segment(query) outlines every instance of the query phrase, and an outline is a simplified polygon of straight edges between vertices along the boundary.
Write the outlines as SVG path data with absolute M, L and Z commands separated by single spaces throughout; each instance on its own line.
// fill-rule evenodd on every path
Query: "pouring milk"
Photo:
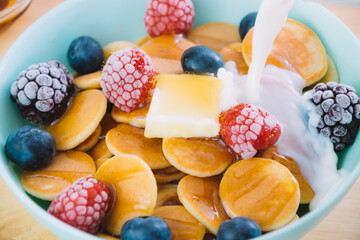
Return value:
M 238 76 L 234 62 L 225 63 L 225 69 L 220 69 L 217 76 L 225 81 L 225 87 L 233 93 L 227 96 L 227 103 L 222 107 L 223 112 L 230 107 L 242 103 L 249 103 L 262 107 L 276 117 L 280 124 L 282 133 L 276 145 L 280 154 L 293 158 L 298 164 L 303 176 L 315 192 L 315 196 L 310 205 L 311 209 L 321 204 L 325 196 L 331 192 L 339 182 L 341 176 L 337 170 L 337 156 L 329 139 L 317 133 L 316 127 L 320 118 L 315 112 L 315 107 L 308 101 L 311 97 L 310 93 L 302 95 L 302 90 L 305 86 L 305 81 L 299 74 L 268 65 L 264 68 L 267 58 L 271 51 L 274 40 L 285 23 L 292 4 L 294 0 L 264 0 L 257 15 L 253 38 L 252 60 L 247 76 Z M 233 77 L 228 73 L 233 72 Z

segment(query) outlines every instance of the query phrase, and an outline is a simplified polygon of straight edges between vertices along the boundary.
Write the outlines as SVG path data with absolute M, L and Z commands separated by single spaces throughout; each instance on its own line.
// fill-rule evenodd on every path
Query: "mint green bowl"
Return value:
M 4 152 L 4 144 L 9 134 L 15 129 L 28 123 L 21 118 L 15 105 L 10 101 L 9 94 L 11 84 L 17 77 L 18 73 L 32 64 L 56 59 L 68 65 L 66 58 L 67 48 L 72 40 L 81 35 L 90 35 L 97 39 L 103 46 L 113 41 L 120 40 L 134 41 L 146 35 L 143 23 L 143 17 L 145 10 L 145 0 L 108 0 L 104 1 L 94 0 L 73 0 L 65 2 L 46 14 L 27 29 L 15 42 L 5 55 L 0 64 L 0 168 L 0 172 L 5 181 L 16 196 L 29 212 L 47 228 L 62 239 L 100 239 L 96 237 L 78 230 L 58 220 L 47 213 L 45 209 L 49 203 L 29 197 L 24 191 L 19 180 L 20 170 L 7 159 Z M 328 54 L 334 60 L 338 70 L 341 82 L 353 85 L 360 93 L 360 46 L 359 41 L 355 36 L 345 25 L 326 9 L 315 3 L 297 0 L 289 16 L 305 24 L 315 31 L 322 41 Z M 335 206 L 344 196 L 355 181 L 360 172 L 359 150 L 360 146 L 360 138 L 358 137 L 353 146 L 340 155 L 341 167 L 347 174 L 341 186 L 326 201 L 322 206 L 302 216 L 300 220 L 281 229 L 264 235 L 258 238 L 263 240 L 268 239 L 284 240 L 297 239 L 304 235 L 318 224 Z M 196 26 L 207 22 L 222 21 L 238 24 L 243 16 L 252 11 L 257 11 L 260 5 L 261 0 L 193 0 L 196 11 Z

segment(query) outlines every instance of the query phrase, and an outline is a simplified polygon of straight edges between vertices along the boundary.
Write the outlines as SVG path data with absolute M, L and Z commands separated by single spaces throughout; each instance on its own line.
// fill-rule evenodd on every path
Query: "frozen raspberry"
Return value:
M 52 202 L 48 209 L 49 213 L 64 222 L 83 231 L 94 234 L 98 229 L 104 217 L 109 205 L 109 188 L 97 179 L 90 177 L 85 178 L 81 178 L 76 181 L 70 186 L 61 192 Z
M 312 90 L 312 101 L 316 107 L 316 113 L 320 115 L 321 117 L 317 127 L 318 132 L 331 140 L 334 146 L 334 150 L 338 152 L 343 150 L 345 147 L 349 146 L 353 143 L 359 128 L 360 110 L 360 105 L 359 98 L 356 91 L 353 87 L 341 83 L 331 82 L 325 83 L 318 83 Z
M 22 117 L 33 123 L 49 123 L 61 117 L 61 115 L 65 112 L 69 98 L 73 89 L 73 78 L 65 65 L 61 64 L 57 61 L 52 61 L 45 63 L 33 64 L 19 74 L 18 78 L 12 85 L 10 91 L 12 101 L 16 102 L 19 110 Z
M 104 66 L 100 83 L 103 91 L 108 100 L 123 111 L 130 112 L 146 101 L 150 91 L 153 86 L 154 71 L 154 67 L 149 56 L 142 50 L 135 47 L 131 47 L 118 51 L 111 55 Z
M 220 114 L 219 120 L 221 125 L 220 134 L 225 141 L 227 145 L 231 147 L 233 151 L 244 159 L 252 158 L 256 154 L 258 150 L 266 148 L 275 144 L 279 138 L 281 133 L 280 127 L 276 119 L 267 112 L 260 108 L 249 104 L 240 104 Z
M 194 10 L 193 3 L 189 0 L 148 0 L 147 2 L 146 11 L 144 19 L 144 23 L 148 33 L 150 36 L 155 37 L 162 35 L 174 33 L 180 33 L 185 34 L 190 31 L 194 21 Z

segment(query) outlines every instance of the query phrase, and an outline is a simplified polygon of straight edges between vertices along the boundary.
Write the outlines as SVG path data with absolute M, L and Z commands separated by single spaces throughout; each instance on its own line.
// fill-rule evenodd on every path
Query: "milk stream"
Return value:
M 225 69 L 219 69 L 218 77 L 224 80 L 224 92 L 221 106 L 223 111 L 241 103 L 250 103 L 262 107 L 276 117 L 280 124 L 282 132 L 276 145 L 280 154 L 293 158 L 298 164 L 303 176 L 315 192 L 315 196 L 310 205 L 310 209 L 316 208 L 336 187 L 340 182 L 340 175 L 337 169 L 337 158 L 330 140 L 317 133 L 316 127 L 320 118 L 315 112 L 315 106 L 309 101 L 311 97 L 310 92 L 302 96 L 302 90 L 305 86 L 305 81 L 299 74 L 270 65 L 264 66 L 275 39 L 285 22 L 293 0 L 264 0 L 259 11 L 255 25 L 253 44 L 252 59 L 248 76 L 241 76 L 237 74 L 236 65 L 231 61 L 225 64 Z
M 259 85 L 262 72 L 266 62 L 267 58 L 270 53 L 275 39 L 282 27 L 285 23 L 289 12 L 293 3 L 293 0 L 263 0 L 257 15 L 253 36 L 252 51 L 252 61 L 249 68 L 248 75 L 249 80 L 247 86 L 247 98 L 249 103 L 253 103 L 259 97 L 258 92 Z

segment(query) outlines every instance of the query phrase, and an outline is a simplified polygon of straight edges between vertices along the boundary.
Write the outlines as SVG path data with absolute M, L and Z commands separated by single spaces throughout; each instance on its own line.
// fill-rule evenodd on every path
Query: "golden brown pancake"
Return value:
M 278 67 L 299 73 L 306 81 L 306 87 L 320 80 L 325 74 L 327 70 L 327 59 L 325 50 L 318 36 L 309 28 L 300 22 L 290 19 L 289 18 L 275 40 L 272 50 L 267 60 L 267 64 L 272 64 Z M 254 27 L 247 33 L 243 43 L 243 56 L 248 65 L 250 65 L 252 57 L 252 42 Z
M 156 74 L 157 73 L 178 74 L 184 73 L 180 60 L 170 59 L 154 57 L 152 57 L 151 60 L 154 65 Z
M 299 218 L 299 217 L 296 213 L 295 216 L 293 218 L 288 224 L 295 222 L 300 219 Z
M 106 222 L 105 226 L 106 230 L 115 235 L 120 235 L 121 228 L 125 222 L 135 217 L 151 215 L 155 207 L 157 195 L 157 188 L 154 176 L 147 164 L 139 158 L 133 155 L 121 155 L 119 156 L 115 156 L 102 164 L 95 174 L 94 177 L 102 181 L 107 184 L 112 185 L 115 189 L 116 194 L 113 208 Z
M 145 103 L 141 108 L 138 108 L 130 112 L 125 112 L 114 106 L 111 113 L 114 120 L 120 123 L 126 123 L 131 125 L 137 127 L 145 128 L 145 119 L 147 114 L 149 110 L 151 99 L 148 99 Z
M 231 164 L 235 157 L 228 149 L 227 147 L 218 140 L 209 140 L 198 138 L 169 138 L 163 140 L 163 151 L 166 158 L 172 165 L 181 171 L 194 176 L 203 177 L 215 176 L 221 173 Z
M 46 129 L 54 138 L 56 142 L 56 149 L 60 151 L 68 150 L 74 148 L 90 136 L 95 130 L 105 114 L 107 105 L 107 100 L 102 91 L 94 89 L 83 91 L 77 94 L 73 99 L 70 106 L 60 120 Z
M 98 126 L 92 134 L 83 142 L 76 147 L 75 150 L 86 152 L 87 151 L 94 147 L 98 141 L 102 131 L 102 129 L 101 125 L 98 125 Z
M 331 82 L 339 82 L 339 78 L 335 63 L 334 62 L 328 54 L 327 56 L 328 68 L 326 73 L 322 79 L 319 81 L 324 83 Z
M 244 59 L 242 52 L 242 43 L 238 42 L 235 42 L 225 47 L 219 52 L 222 57 L 224 61 L 224 63 L 227 63 L 229 61 L 234 61 L 236 64 L 237 70 L 239 75 L 243 75 L 248 74 L 248 66 Z
M 319 82 L 325 83 L 330 82 L 334 82 L 339 83 L 339 78 L 337 70 L 334 62 L 329 55 L 327 55 L 328 67 L 327 71 L 323 78 L 320 79 L 320 81 L 316 82 L 311 85 L 306 87 L 303 91 L 305 92 L 314 88 L 316 84 L 321 83 Z
M 303 204 L 310 203 L 313 198 L 315 194 L 313 190 L 302 176 L 300 169 L 298 165 L 295 160 L 289 157 L 279 154 L 276 146 L 273 146 L 267 149 L 266 149 L 262 155 L 263 158 L 266 158 L 271 159 L 278 162 L 288 168 L 288 169 L 296 179 L 299 185 L 300 191 L 300 203 Z
M 113 155 L 108 148 L 106 144 L 106 143 L 105 139 L 101 139 L 95 146 L 94 149 L 93 147 L 89 153 L 89 154 L 94 160 L 95 161 L 102 158 L 109 158 L 113 156 Z
M 218 229 L 223 222 L 230 219 L 226 213 L 220 200 L 219 193 L 219 186 L 221 178 L 219 176 L 207 178 L 201 178 L 188 175 L 181 179 L 178 185 L 178 193 L 179 199 L 186 209 L 199 221 L 212 233 L 216 235 Z
M 182 206 L 165 206 L 154 209 L 153 216 L 159 217 L 163 219 L 168 225 L 171 231 L 171 239 L 174 240 L 202 240 L 206 232 L 205 227 L 197 220 Z
M 157 183 L 162 184 L 167 183 L 181 179 L 182 177 L 186 175 L 186 174 L 182 172 L 175 168 L 176 167 L 171 166 L 171 167 L 160 169 L 153 170 L 154 175 L 156 179 Z
M 57 152 L 50 164 L 44 168 L 36 171 L 24 171 L 21 175 L 21 179 L 23 187 L 29 194 L 41 199 L 51 201 L 62 191 L 78 179 L 82 177 L 86 177 L 95 173 L 96 167 L 92 158 L 86 153 L 79 151 L 72 150 L 67 152 Z
M 163 35 L 158 37 L 147 40 L 141 47 L 142 51 L 143 50 L 150 56 L 155 68 L 155 72 L 160 73 L 173 73 L 175 74 L 183 72 L 181 64 L 181 58 L 184 51 L 189 48 L 196 45 L 192 42 L 187 40 L 180 35 Z
M 132 47 L 138 47 L 138 45 L 134 43 L 126 41 L 116 41 L 110 43 L 103 48 L 104 56 L 104 63 L 106 63 L 107 59 L 114 53 L 125 48 Z
M 101 88 L 100 84 L 100 80 L 103 72 L 99 71 L 97 72 L 96 72 L 80 76 L 75 78 L 73 82 L 73 83 L 77 88 L 81 90 L 92 89 L 99 89 Z
M 163 35 L 158 37 L 152 38 L 142 45 L 141 49 L 145 51 L 150 57 L 162 58 L 166 59 L 181 60 L 182 55 L 184 51 L 191 47 L 195 46 L 194 43 L 184 38 L 180 35 Z
M 145 161 L 149 165 L 151 169 L 160 169 L 165 168 L 171 166 L 164 156 L 162 152 L 162 139 L 158 138 L 144 138 L 144 129 L 135 127 L 125 124 L 119 124 L 117 127 L 109 131 L 106 136 L 106 143 L 109 149 L 114 155 L 129 154 L 135 155 L 139 157 Z
M 157 199 L 156 208 L 163 206 L 176 205 L 181 205 L 181 203 L 179 200 L 177 192 L 177 184 L 165 184 L 163 185 L 159 185 L 158 188 L 158 192 Z
M 188 35 L 188 39 L 198 45 L 204 45 L 209 47 L 218 52 L 220 52 L 223 48 L 232 43 L 241 41 L 238 29 L 238 26 L 231 24 L 223 22 L 214 22 L 210 23 L 207 23 L 199 26 L 192 30 Z
M 105 158 L 100 158 L 94 161 L 96 166 L 96 169 L 99 169 L 101 165 L 107 161 L 108 160 L 112 158 L 110 157 L 103 157 Z
M 232 218 L 239 216 L 247 217 L 258 223 L 262 231 L 269 231 L 277 229 L 289 223 L 295 215 L 299 205 L 300 199 L 300 193 L 298 183 L 294 177 L 286 167 L 275 161 L 269 159 L 257 158 L 251 158 L 253 159 L 241 160 L 230 166 L 221 180 L 219 193 L 221 201 L 228 215 Z

